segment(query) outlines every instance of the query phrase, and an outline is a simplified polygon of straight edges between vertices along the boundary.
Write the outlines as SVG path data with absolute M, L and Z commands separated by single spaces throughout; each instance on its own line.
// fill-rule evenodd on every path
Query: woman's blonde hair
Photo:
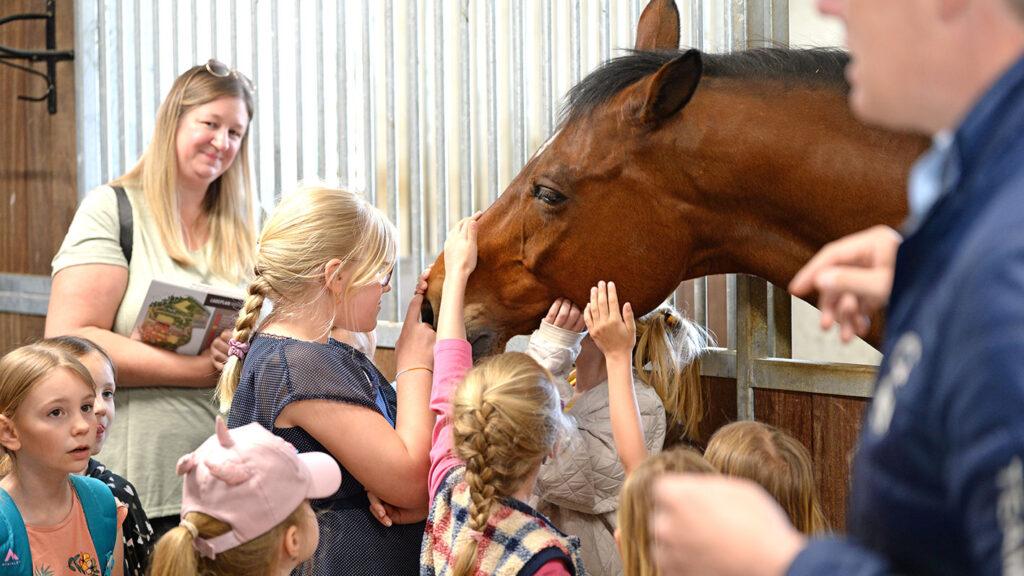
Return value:
M 509 497 L 517 491 L 531 472 L 539 467 L 568 426 L 551 374 L 526 354 L 510 352 L 486 360 L 469 372 L 454 394 L 452 425 L 454 452 L 465 464 L 465 479 L 470 497 L 468 527 L 482 532 L 500 499 Z M 458 559 L 452 573 L 456 576 L 464 576 L 470 573 L 478 554 L 477 541 L 467 538 L 464 548 L 456 555 Z
M 709 345 L 710 336 L 697 325 L 681 316 L 679 312 L 670 306 L 662 306 L 637 321 L 637 343 L 634 349 L 634 363 L 639 378 L 654 389 L 663 402 L 667 423 L 665 446 L 670 447 L 681 442 L 696 443 L 699 439 L 699 426 L 704 416 L 705 409 L 700 377 L 701 357 Z
M 642 462 L 627 478 L 620 492 L 617 519 L 618 532 L 622 535 L 618 539 L 624 576 L 658 576 L 658 571 L 650 555 L 651 539 L 649 529 L 649 518 L 653 508 L 652 488 L 655 480 L 664 473 L 715 473 L 715 469 L 695 450 L 688 447 L 680 446 L 651 456 Z
M 811 457 L 807 448 L 792 436 L 773 426 L 756 421 L 743 421 L 729 424 L 721 428 L 711 437 L 705 455 L 706 459 L 725 475 L 746 478 L 759 484 L 775 498 L 798 530 L 807 535 L 823 533 L 829 531 L 829 524 L 822 511 L 818 496 Z
M 149 576 L 213 575 L 222 576 L 268 576 L 275 573 L 274 569 L 280 560 L 278 556 L 281 538 L 289 527 L 301 525 L 305 502 L 282 522 L 266 533 L 252 540 L 217 554 L 214 560 L 200 556 L 194 545 L 194 538 L 187 528 L 180 525 L 171 529 L 158 541 L 153 551 Z M 208 539 L 230 532 L 231 526 L 202 512 L 189 512 L 184 519 L 194 525 L 200 538 Z
M 174 261 L 184 267 L 193 263 L 183 235 L 177 190 L 178 173 L 176 140 L 182 117 L 192 109 L 224 97 L 236 97 L 244 102 L 251 123 L 255 110 L 254 97 L 246 81 L 235 70 L 223 77 L 211 74 L 206 65 L 196 65 L 177 77 L 157 113 L 152 139 L 136 165 L 128 172 L 110 182 L 111 186 L 128 186 L 141 189 L 157 226 L 163 246 Z M 208 187 L 202 208 L 209 219 L 209 257 L 211 270 L 217 275 L 237 282 L 246 277 L 251 269 L 254 238 L 252 187 L 249 163 L 248 142 L 251 130 L 247 128 L 242 138 L 237 156 L 227 170 Z
M 370 284 L 380 272 L 393 266 L 396 259 L 396 229 L 381 211 L 355 193 L 346 190 L 315 186 L 302 187 L 282 200 L 265 222 L 257 247 L 254 280 L 249 284 L 247 295 L 234 328 L 232 338 L 241 343 L 249 342 L 255 329 L 265 298 L 274 303 L 274 315 L 300 314 L 326 291 L 324 280 L 325 266 L 332 258 L 341 260 L 340 272 L 347 269 L 353 272 L 345 292 Z M 229 408 L 241 374 L 242 361 L 231 355 L 222 372 L 217 389 L 222 411 Z M 324 325 L 324 335 L 328 334 L 332 326 Z
M 36 343 L 23 346 L 8 353 L 0 360 L 0 415 L 12 419 L 25 398 L 36 384 L 55 371 L 65 369 L 88 385 L 90 391 L 94 389 L 94 381 L 85 366 L 73 355 L 63 350 L 41 343 Z M 15 454 L 3 446 L 0 458 L 0 477 L 10 472 L 15 462 Z

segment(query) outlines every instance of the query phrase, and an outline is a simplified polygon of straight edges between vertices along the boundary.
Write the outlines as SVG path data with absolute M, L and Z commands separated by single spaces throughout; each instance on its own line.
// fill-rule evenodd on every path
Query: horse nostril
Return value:
M 430 301 L 426 298 L 424 298 L 421 304 L 420 314 L 422 323 L 429 323 L 432 327 L 436 328 L 434 314 Z

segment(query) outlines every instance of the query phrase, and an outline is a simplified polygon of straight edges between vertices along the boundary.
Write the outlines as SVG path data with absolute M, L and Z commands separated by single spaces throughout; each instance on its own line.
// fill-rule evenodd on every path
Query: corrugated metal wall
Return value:
M 80 0 L 75 4 L 79 195 L 129 169 L 150 137 L 157 107 L 178 73 L 213 56 L 248 75 L 257 87 L 258 111 L 252 127 L 253 167 L 261 208 L 270 210 L 279 196 L 303 180 L 323 180 L 362 190 L 392 217 L 402 233 L 403 269 L 384 316 L 396 320 L 404 285 L 438 251 L 449 223 L 490 203 L 557 125 L 559 104 L 567 89 L 598 64 L 633 44 L 636 23 L 645 2 L 638 0 L 160 0 Z M 745 46 L 749 39 L 786 43 L 788 0 L 681 0 L 682 44 L 717 52 Z

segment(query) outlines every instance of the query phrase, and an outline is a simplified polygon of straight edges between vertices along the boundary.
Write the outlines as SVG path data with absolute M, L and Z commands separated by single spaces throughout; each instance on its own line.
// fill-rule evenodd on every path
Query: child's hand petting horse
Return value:
M 477 221 L 483 212 L 478 212 L 473 215 L 458 222 L 448 233 L 444 247 L 444 257 L 446 273 L 445 278 L 466 279 L 476 267 L 477 259 Z
M 553 303 L 544 319 L 544 321 L 556 327 L 573 332 L 582 332 L 586 326 L 581 310 L 572 302 L 566 298 L 558 298 Z
M 591 338 L 609 361 L 616 356 L 630 357 L 635 343 L 636 330 L 633 312 L 630 303 L 626 303 L 620 308 L 614 282 L 601 281 L 591 289 L 590 302 L 584 310 L 584 319 Z

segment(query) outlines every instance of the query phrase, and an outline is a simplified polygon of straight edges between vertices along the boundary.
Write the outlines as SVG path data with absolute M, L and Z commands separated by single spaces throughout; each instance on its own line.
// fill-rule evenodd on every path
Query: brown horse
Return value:
M 641 314 L 656 307 L 685 279 L 732 272 L 757 275 L 783 287 L 824 243 L 881 222 L 897 227 L 906 214 L 905 183 L 909 166 L 928 144 L 923 137 L 884 132 L 861 124 L 849 113 L 844 69 L 848 59 L 843 51 L 764 49 L 721 55 L 703 54 L 695 50 L 678 51 L 678 17 L 673 2 L 654 1 L 639 23 L 637 51 L 606 63 L 571 89 L 560 130 L 537 152 L 480 220 L 478 267 L 468 282 L 466 300 L 467 332 L 476 356 L 500 351 L 511 336 L 533 330 L 554 298 L 565 295 L 580 305 L 589 300 L 589 287 L 601 279 L 616 281 L 622 298 Z M 443 258 L 436 263 L 427 299 L 435 311 L 439 305 Z

